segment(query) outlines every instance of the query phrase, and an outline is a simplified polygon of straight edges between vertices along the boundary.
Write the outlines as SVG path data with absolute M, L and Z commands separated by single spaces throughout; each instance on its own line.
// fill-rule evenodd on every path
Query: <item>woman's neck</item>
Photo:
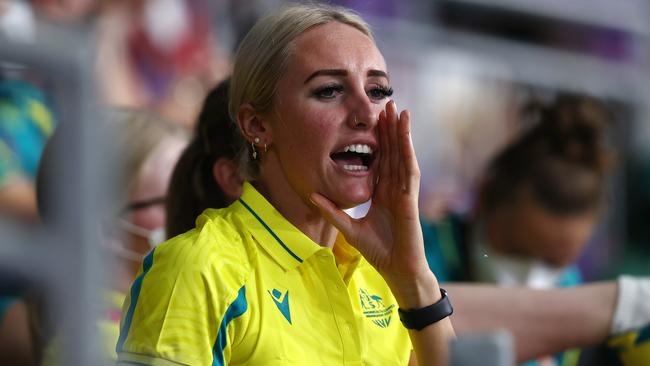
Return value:
M 282 176 L 275 179 L 269 179 L 262 177 L 251 184 L 269 201 L 271 205 L 287 219 L 291 223 L 316 243 L 322 246 L 332 248 L 334 244 L 338 231 L 335 227 L 325 220 L 315 206 L 310 203 L 308 197 L 303 197 L 297 192 L 292 187 L 286 179 Z

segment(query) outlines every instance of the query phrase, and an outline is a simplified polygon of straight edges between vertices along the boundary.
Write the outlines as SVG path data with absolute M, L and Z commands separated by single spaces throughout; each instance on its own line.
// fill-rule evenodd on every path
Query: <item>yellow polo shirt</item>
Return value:
M 197 227 L 159 246 L 146 257 L 142 269 L 124 303 L 120 335 L 117 344 L 118 364 L 130 365 L 407 365 L 411 348 L 407 331 L 399 321 L 396 302 L 384 280 L 340 235 L 333 250 L 319 246 L 290 223 L 277 211 L 247 182 L 241 198 L 228 208 L 218 210 L 208 209 L 197 220 Z

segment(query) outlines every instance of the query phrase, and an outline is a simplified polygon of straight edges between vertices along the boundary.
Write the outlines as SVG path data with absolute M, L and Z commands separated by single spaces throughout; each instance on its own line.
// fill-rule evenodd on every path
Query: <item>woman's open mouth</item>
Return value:
M 375 157 L 373 150 L 368 144 L 352 144 L 346 146 L 341 150 L 330 155 L 331 158 L 334 162 L 345 170 L 353 172 L 358 171 L 367 171 L 371 166 Z

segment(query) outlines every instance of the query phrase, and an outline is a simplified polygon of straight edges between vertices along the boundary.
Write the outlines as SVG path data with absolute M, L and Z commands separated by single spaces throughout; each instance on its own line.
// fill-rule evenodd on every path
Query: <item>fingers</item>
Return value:
M 394 100 L 387 103 L 385 111 L 381 112 L 378 120 L 380 149 L 379 179 L 380 185 L 376 189 L 383 192 L 392 194 L 402 192 L 416 193 L 419 188 L 419 169 L 411 138 L 410 129 L 410 113 L 407 111 L 403 111 L 398 115 L 396 106 Z
M 410 113 L 406 110 L 401 112 L 399 120 L 398 133 L 399 147 L 402 163 L 400 168 L 400 174 L 403 174 L 403 181 L 406 187 L 409 192 L 417 192 L 419 189 L 419 185 L 420 173 L 418 164 L 412 141 L 410 130 Z
M 376 189 L 382 189 L 387 185 L 390 172 L 389 159 L 389 155 L 390 147 L 388 139 L 388 131 L 386 115 L 386 111 L 381 111 L 378 119 L 379 141 L 380 146 L 379 165 L 379 176 L 377 177 L 379 181 L 379 185 Z
M 389 157 L 389 165 L 390 175 L 389 180 L 395 184 L 400 184 L 399 177 L 400 161 L 397 131 L 397 124 L 398 118 L 396 105 L 394 101 L 392 101 L 387 104 L 386 111 L 388 126 L 388 135 L 389 149 L 388 153 Z M 400 187 L 395 187 L 399 189 Z
M 409 189 L 407 169 L 406 158 L 404 155 L 405 149 L 404 138 L 405 134 L 404 129 L 404 125 L 409 123 L 409 116 L 406 111 L 402 111 L 399 116 L 396 124 L 397 126 L 397 150 L 399 150 L 400 159 L 399 174 L 399 181 L 403 191 L 410 191 Z
M 333 225 L 347 238 L 352 237 L 354 220 L 339 208 L 327 198 L 317 193 L 312 193 L 309 198 L 312 203 L 318 208 L 322 215 L 329 223 Z

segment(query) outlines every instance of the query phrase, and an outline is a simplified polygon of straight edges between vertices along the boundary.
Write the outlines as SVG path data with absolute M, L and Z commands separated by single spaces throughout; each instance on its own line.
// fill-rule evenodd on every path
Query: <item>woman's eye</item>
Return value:
M 343 92 L 343 87 L 338 85 L 330 85 L 332 86 L 328 86 L 322 87 L 317 89 L 312 92 L 313 95 L 319 98 L 327 99 L 331 99 L 335 98 L 337 94 L 339 94 Z
M 389 97 L 393 95 L 393 89 L 389 87 L 379 86 L 370 89 L 368 92 L 369 97 L 373 99 L 380 100 Z

